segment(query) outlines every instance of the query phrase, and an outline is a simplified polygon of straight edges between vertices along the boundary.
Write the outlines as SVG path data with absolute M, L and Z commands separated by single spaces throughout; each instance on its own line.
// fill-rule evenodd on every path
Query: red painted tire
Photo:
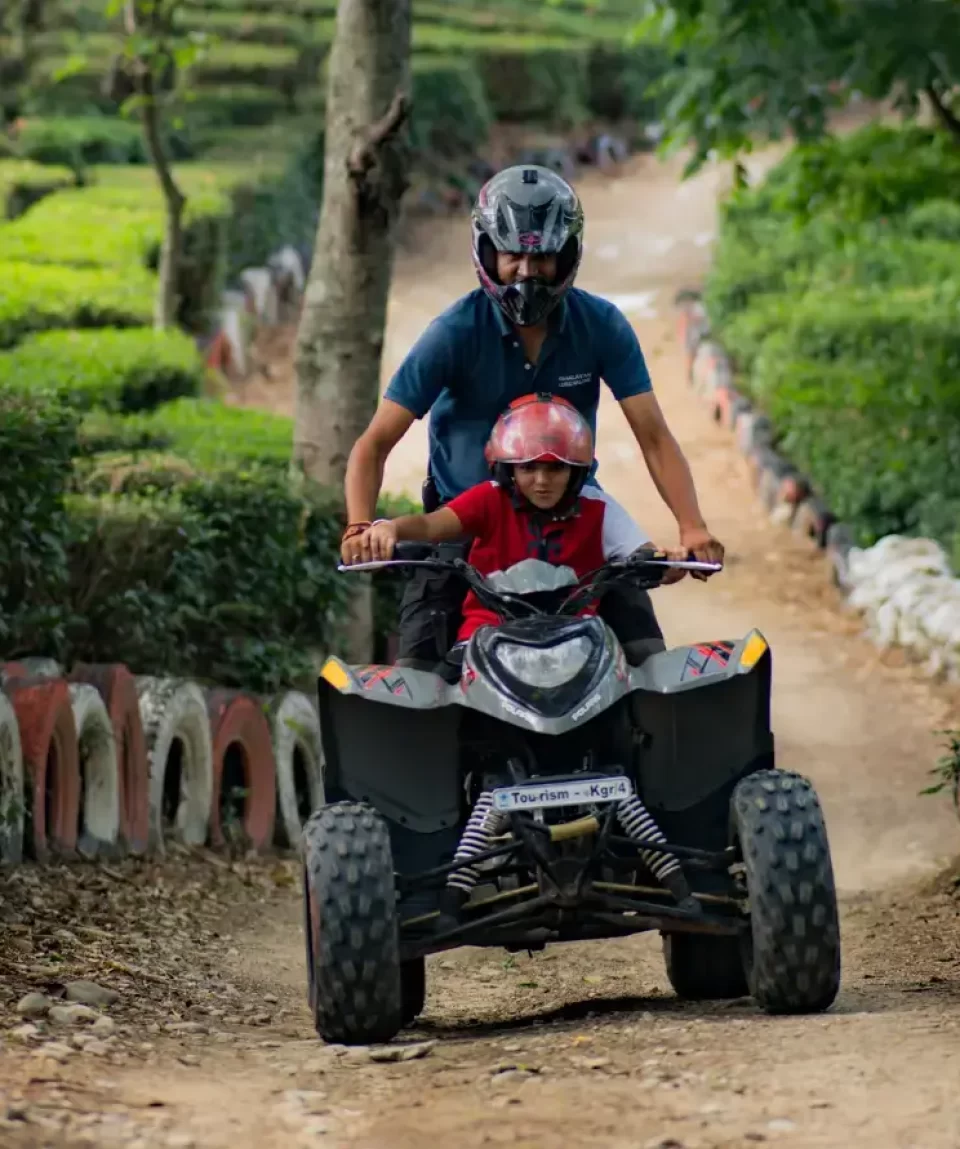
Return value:
M 19 727 L 28 794 L 28 817 L 24 829 L 24 844 L 27 852 L 40 862 L 49 861 L 52 855 L 70 856 L 76 849 L 80 808 L 80 776 L 77 737 L 69 691 L 65 681 L 45 678 L 14 678 L 4 684 L 4 690 L 14 707 Z
M 221 689 L 209 692 L 207 702 L 213 750 L 213 785 L 209 823 L 211 844 L 216 847 L 226 845 L 224 814 L 236 800 L 225 788 L 235 789 L 241 771 L 244 790 L 242 824 L 250 847 L 263 851 L 272 845 L 276 812 L 276 767 L 270 727 L 261 702 L 255 697 L 241 692 Z
M 119 773 L 118 782 L 120 810 L 120 836 L 127 849 L 138 854 L 147 853 L 149 837 L 149 770 L 145 739 L 139 707 L 135 678 L 124 664 L 80 664 L 74 666 L 69 676 L 69 682 L 90 684 L 97 689 L 108 711 L 116 742 Z

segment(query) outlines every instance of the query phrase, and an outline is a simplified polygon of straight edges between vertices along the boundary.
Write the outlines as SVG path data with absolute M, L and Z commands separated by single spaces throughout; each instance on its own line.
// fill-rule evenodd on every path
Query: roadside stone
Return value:
M 778 1118 L 772 1120 L 767 1123 L 767 1129 L 772 1132 L 781 1133 L 786 1133 L 795 1131 L 797 1127 L 795 1122 L 791 1120 Z
M 51 999 L 39 992 L 32 992 L 27 994 L 19 1000 L 16 1006 L 16 1013 L 21 1016 L 29 1018 L 36 1018 L 44 1016 L 49 1010 L 53 1003 Z
M 66 984 L 65 988 L 67 1001 L 100 1008 L 104 1008 L 114 1004 L 120 1000 L 120 993 L 87 980 L 78 980 Z
M 49 1018 L 57 1024 L 71 1025 L 80 1024 L 88 1024 L 96 1021 L 99 1016 L 96 1011 L 83 1004 L 74 1004 L 70 1005 L 60 1005 L 52 1006 L 49 1011 Z
M 181 1021 L 166 1024 L 166 1030 L 171 1033 L 182 1034 L 202 1034 L 207 1032 L 207 1027 L 200 1023 L 189 1021 Z
M 75 1051 L 65 1044 L 58 1042 L 50 1042 L 36 1049 L 36 1054 L 51 1058 L 55 1061 L 62 1063 L 66 1061 Z
M 262 996 L 264 1002 L 270 1004 L 279 1004 L 279 1000 L 277 996 L 273 994 L 266 994 Z
M 422 1058 L 428 1056 L 436 1046 L 435 1040 L 408 1045 L 387 1046 L 368 1049 L 368 1058 L 375 1062 L 402 1062 Z
M 116 1024 L 111 1017 L 104 1015 L 97 1018 L 91 1027 L 91 1031 L 99 1037 L 110 1036 L 116 1029 Z
M 569 1060 L 579 1068 L 595 1070 L 607 1067 L 611 1064 L 611 1059 L 604 1057 L 588 1057 L 574 1056 Z
M 10 1030 L 9 1035 L 16 1040 L 25 1041 L 31 1040 L 39 1036 L 39 1028 L 31 1023 L 27 1022 Z

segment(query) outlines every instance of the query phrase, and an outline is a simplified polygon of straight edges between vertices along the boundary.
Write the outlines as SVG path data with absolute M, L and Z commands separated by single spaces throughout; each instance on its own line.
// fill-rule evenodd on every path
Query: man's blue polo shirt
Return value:
M 550 330 L 536 365 L 530 365 L 511 325 L 479 287 L 459 300 L 432 322 L 409 353 L 388 386 L 384 395 L 421 419 L 430 411 L 430 469 L 443 502 L 490 477 L 483 451 L 495 421 L 514 399 L 533 392 L 557 393 L 573 403 L 588 420 L 595 437 L 601 378 L 618 401 L 651 390 L 650 376 L 635 332 L 616 305 L 579 289 L 572 289 L 551 317 Z

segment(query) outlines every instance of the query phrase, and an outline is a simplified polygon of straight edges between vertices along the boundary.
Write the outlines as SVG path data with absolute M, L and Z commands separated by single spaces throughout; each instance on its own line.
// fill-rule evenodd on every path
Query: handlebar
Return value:
M 456 574 L 464 580 L 484 605 L 501 615 L 506 605 L 527 615 L 539 615 L 547 613 L 569 614 L 586 602 L 601 595 L 620 579 L 630 576 L 645 589 L 652 589 L 659 585 L 667 569 L 680 569 L 693 572 L 717 573 L 723 569 L 723 563 L 705 562 L 691 558 L 680 560 L 652 557 L 658 553 L 651 548 L 640 548 L 625 560 L 610 562 L 582 577 L 555 611 L 548 612 L 539 608 L 524 595 L 494 590 L 477 570 L 461 559 L 451 561 L 411 556 L 429 553 L 430 548 L 422 544 L 398 543 L 395 549 L 396 558 L 338 566 L 340 573 L 359 573 L 392 568 L 419 568 Z M 559 592 L 533 592 L 538 594 Z

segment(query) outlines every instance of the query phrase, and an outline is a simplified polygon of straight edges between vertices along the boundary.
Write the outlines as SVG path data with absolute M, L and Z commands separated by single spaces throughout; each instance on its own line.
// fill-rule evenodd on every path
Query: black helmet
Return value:
M 520 165 L 503 170 L 486 183 L 480 192 L 472 214 L 472 254 L 482 288 L 513 324 L 527 326 L 542 322 L 572 286 L 582 257 L 583 211 L 574 189 L 559 175 L 546 167 Z M 540 279 L 526 280 L 510 285 L 500 284 L 496 271 L 497 251 L 519 254 L 552 253 L 558 256 L 557 273 L 553 284 Z

